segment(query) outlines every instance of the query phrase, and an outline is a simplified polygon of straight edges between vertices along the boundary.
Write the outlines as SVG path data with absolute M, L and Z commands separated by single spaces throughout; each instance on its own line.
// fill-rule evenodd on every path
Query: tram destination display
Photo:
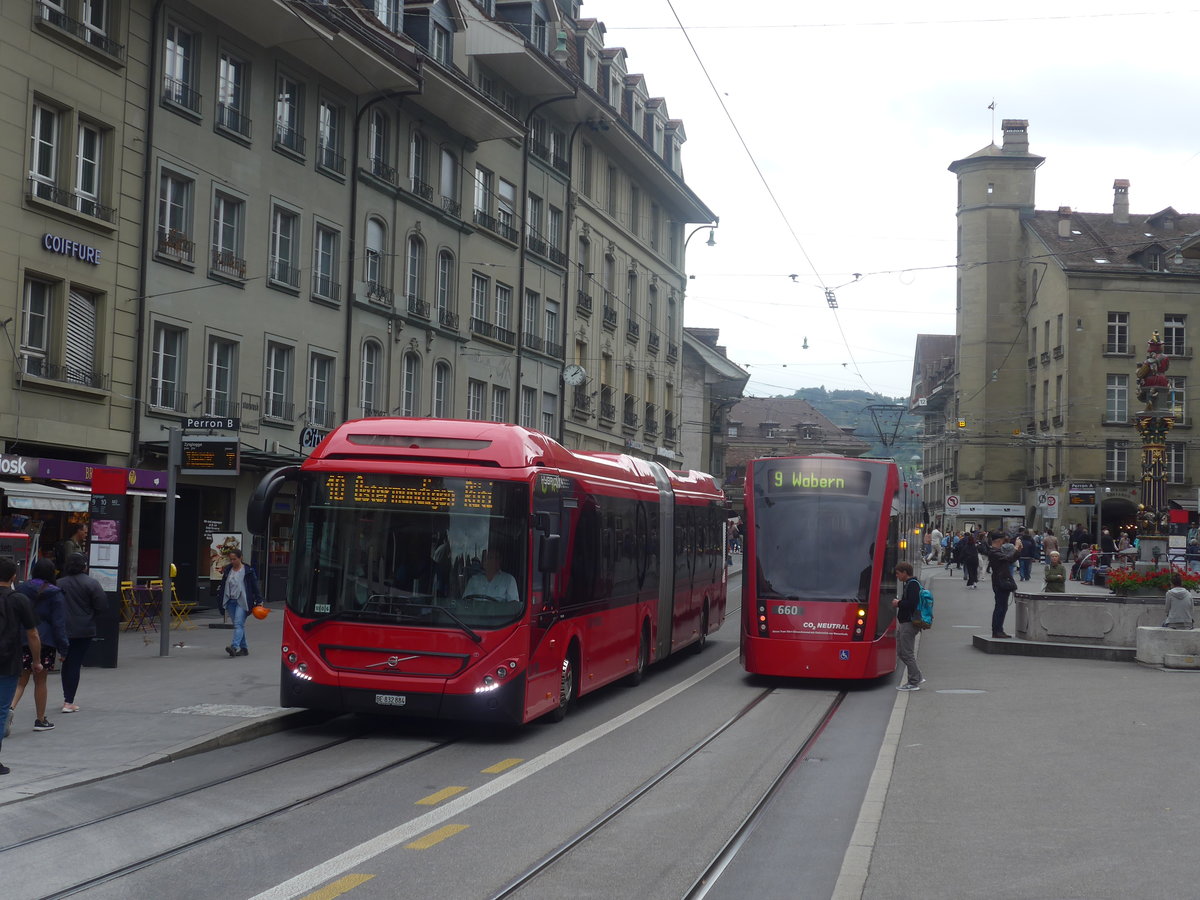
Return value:
M 824 464 L 813 465 L 814 460 L 805 460 L 806 465 L 779 465 L 766 467 L 765 489 L 769 493 L 822 493 L 855 496 L 865 496 L 869 494 L 871 485 L 871 471 Z

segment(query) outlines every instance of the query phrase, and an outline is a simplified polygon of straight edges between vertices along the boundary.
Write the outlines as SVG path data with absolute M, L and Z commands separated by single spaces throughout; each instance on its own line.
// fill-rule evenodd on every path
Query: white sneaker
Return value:
M 899 691 L 919 691 L 920 689 L 919 685 L 908 684 L 907 682 L 900 685 L 898 685 L 896 689 Z

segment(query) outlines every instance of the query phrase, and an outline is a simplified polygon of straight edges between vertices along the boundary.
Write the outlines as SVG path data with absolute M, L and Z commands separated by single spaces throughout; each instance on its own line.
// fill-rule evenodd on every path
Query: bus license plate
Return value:
M 406 705 L 406 695 L 376 694 L 375 701 L 377 705 L 402 707 Z

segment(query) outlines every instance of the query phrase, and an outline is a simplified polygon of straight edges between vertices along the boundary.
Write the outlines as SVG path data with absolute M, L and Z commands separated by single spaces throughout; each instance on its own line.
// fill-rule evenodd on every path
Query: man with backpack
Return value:
M 0 745 L 10 729 L 13 712 L 10 708 L 22 668 L 22 651 L 21 636 L 23 631 L 33 655 L 35 673 L 42 671 L 40 640 L 31 604 L 27 597 L 12 590 L 12 582 L 17 570 L 16 563 L 10 558 L 0 558 L 0 718 L 3 726 L 0 730 Z M 0 776 L 9 774 L 9 768 L 0 763 Z
M 896 609 L 896 621 L 897 658 L 907 667 L 907 679 L 896 687 L 902 691 L 917 691 L 925 680 L 918 667 L 916 657 L 916 640 L 919 629 L 914 620 L 920 597 L 921 585 L 913 576 L 913 568 L 910 563 L 902 561 L 896 564 L 895 574 L 901 586 L 901 595 L 893 599 L 892 604 Z

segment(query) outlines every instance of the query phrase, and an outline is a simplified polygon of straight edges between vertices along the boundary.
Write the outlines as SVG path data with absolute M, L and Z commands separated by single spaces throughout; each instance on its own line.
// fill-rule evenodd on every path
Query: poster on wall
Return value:
M 222 569 L 229 564 L 229 552 L 233 549 L 242 549 L 242 532 L 233 533 L 223 532 L 211 534 L 208 550 L 209 554 L 209 569 L 208 578 L 219 581 L 223 575 Z

